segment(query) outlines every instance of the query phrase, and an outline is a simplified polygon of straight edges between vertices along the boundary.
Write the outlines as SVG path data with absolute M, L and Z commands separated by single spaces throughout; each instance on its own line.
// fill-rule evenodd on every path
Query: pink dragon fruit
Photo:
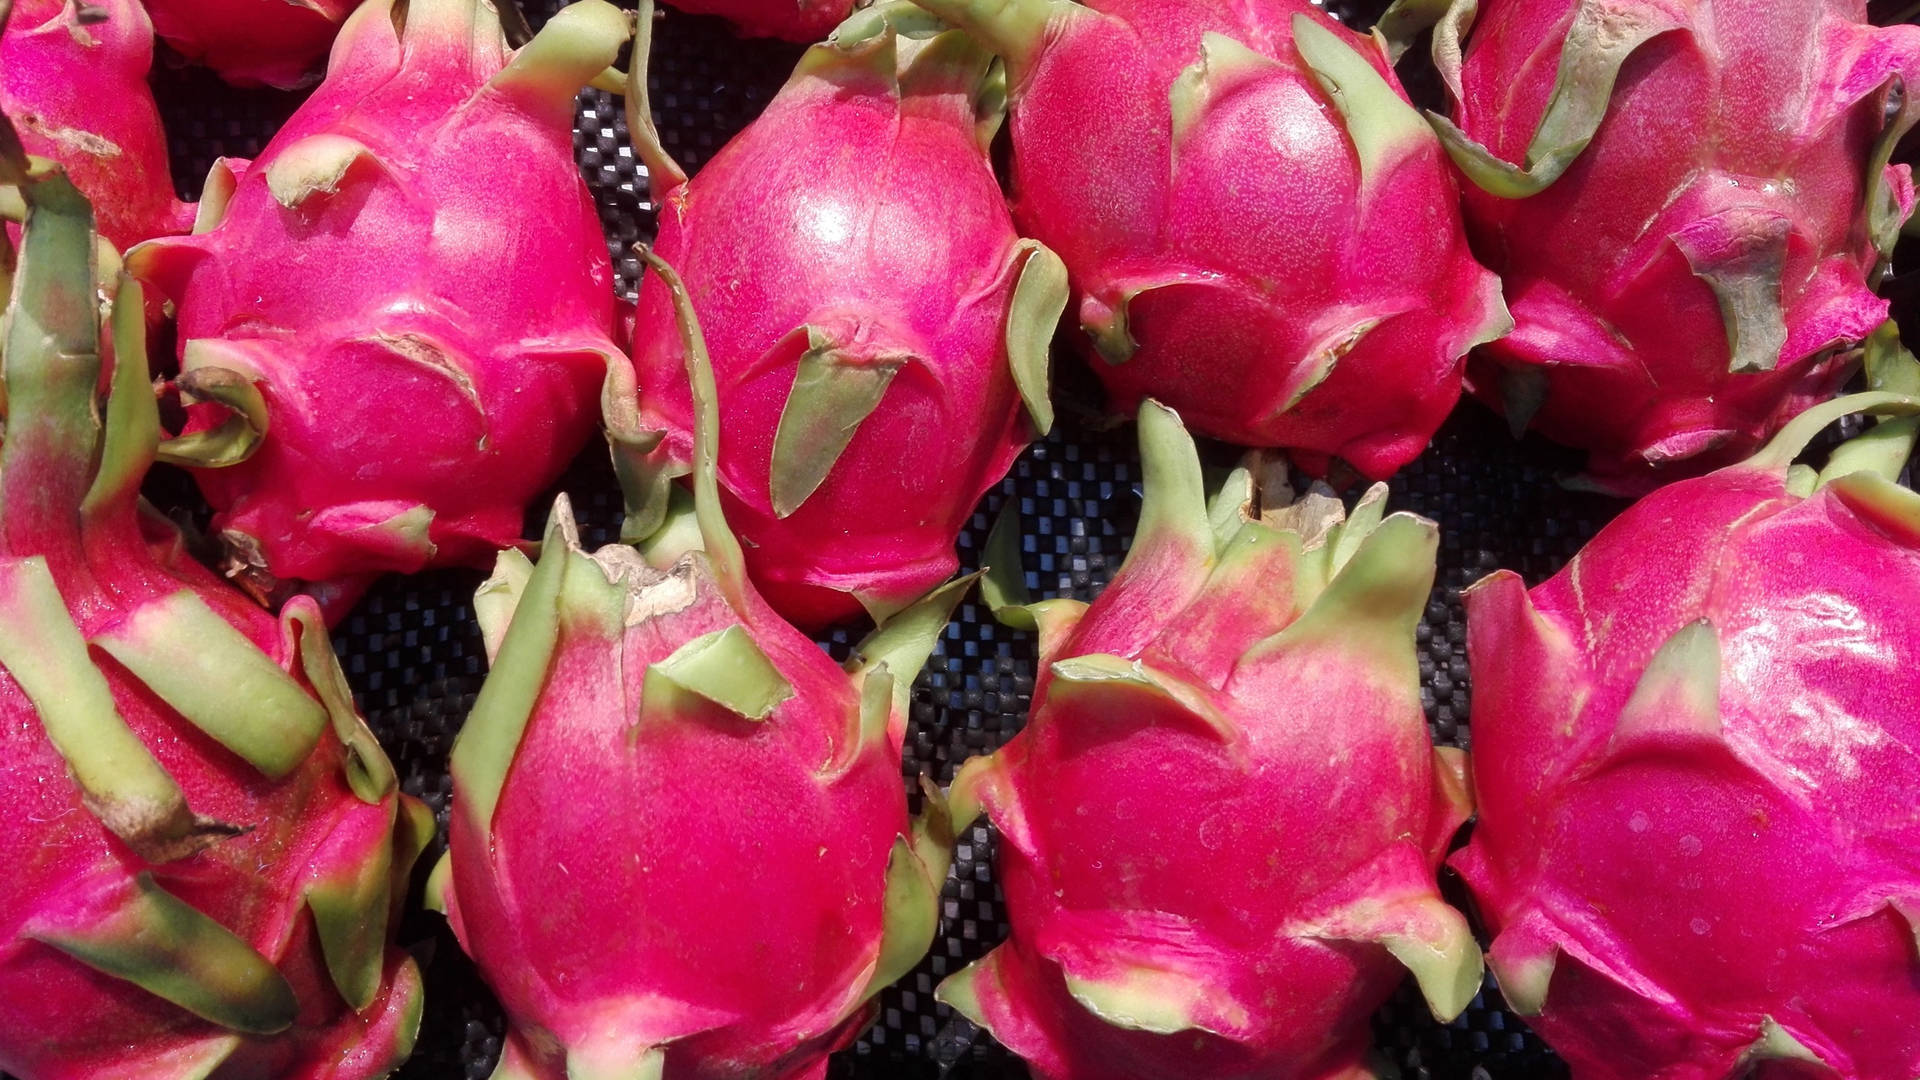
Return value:
M 186 59 L 207 66 L 233 85 L 296 89 L 314 81 L 316 66 L 326 55 L 342 23 L 362 0 L 143 0 L 157 34 Z
M 840 22 L 851 14 L 854 4 L 849 0 L 706 0 L 669 0 L 672 6 L 689 14 L 717 16 L 727 20 L 742 34 L 749 37 L 768 37 L 803 43 L 817 42 L 829 34 Z
M 1369 477 L 1382 478 L 1420 453 L 1459 395 L 1462 354 L 1509 327 L 1496 279 L 1471 259 L 1455 208 L 1458 193 L 1443 152 L 1405 98 L 1379 46 L 1340 27 L 1307 0 L 1228 4 L 1189 0 L 925 0 L 925 7 L 976 32 L 1007 60 L 1017 223 L 1062 256 L 1080 295 L 1079 315 L 1115 404 L 1130 410 L 1148 394 L 1179 410 L 1196 431 L 1248 445 L 1289 447 L 1298 464 L 1323 472 L 1336 455 Z
M 967 581 L 944 587 L 899 615 L 858 648 L 847 672 L 778 616 L 753 591 L 719 506 L 715 384 L 685 291 L 668 267 L 649 254 L 678 308 L 699 408 L 692 519 L 704 544 L 661 571 L 624 545 L 583 553 L 564 497 L 557 502 L 537 566 L 510 550 L 475 599 L 494 666 L 452 754 L 453 798 L 449 856 L 434 878 L 455 932 L 504 1003 L 512 1024 L 497 1080 L 671 1077 L 823 1078 L 828 1054 L 858 1034 L 871 996 L 911 968 L 931 942 L 952 838 L 936 788 L 925 821 L 910 823 L 899 777 L 909 688 Z
M 1920 964 L 1914 953 L 1920 906 L 1920 828 L 1913 809 L 1920 782 L 1920 644 L 1904 604 L 1920 587 L 1920 496 L 1891 482 L 1912 443 L 1913 420 L 1885 424 L 1836 454 L 1821 474 L 1789 462 L 1821 425 L 1858 408 L 1920 409 L 1920 400 L 1877 393 L 1807 410 L 1753 459 L 1654 492 L 1601 531 L 1564 570 L 1529 594 L 1518 576 L 1501 571 L 1467 593 L 1478 823 L 1469 846 L 1454 858 L 1495 935 L 1488 958 L 1510 1003 L 1572 1064 L 1577 1080 L 1715 1080 L 1732 1077 L 1909 1080 L 1920 1073 Z
M 5 340 L 5 443 L 0 448 L 0 801 L 8 816 L 0 851 L 0 1069 L 25 1080 L 96 1080 L 273 1077 L 277 1080 L 372 1080 L 407 1057 L 420 1016 L 420 975 L 386 933 L 433 821 L 421 804 L 397 793 L 394 770 L 358 716 L 314 605 L 299 600 L 275 619 L 179 553 L 179 535 L 139 500 L 139 486 L 155 455 L 161 427 L 143 364 L 114 364 L 104 410 L 98 400 L 102 363 L 90 207 L 50 162 L 0 160 L 0 182 L 18 185 L 29 209 Z M 112 317 L 116 356 L 144 355 L 142 290 L 123 277 Z
M 99 207 L 99 230 L 118 251 L 157 236 L 186 232 L 193 225 L 195 209 L 174 198 L 165 136 L 147 77 L 153 54 L 153 28 L 136 0 L 15 0 L 10 20 L 0 20 L 0 107 L 13 120 L 27 152 L 60 162 L 78 188 Z
M 1040 628 L 1041 671 L 1029 726 L 997 754 L 967 762 L 951 789 L 956 827 L 984 808 L 998 827 L 1012 938 L 940 986 L 936 996 L 987 1027 L 1047 1080 L 1361 1078 L 1368 1017 L 1411 968 L 1436 1015 L 1451 1019 L 1479 988 L 1482 959 L 1462 916 L 1439 898 L 1434 871 L 1467 811 L 1462 755 L 1431 748 L 1421 708 L 1414 636 L 1434 577 L 1435 525 L 1404 513 L 1381 519 L 1386 488 L 1376 485 L 1349 516 L 1323 487 L 1290 507 L 1266 458 L 1234 473 L 1209 507 L 1196 451 L 1175 415 L 1150 400 L 1139 411 L 1145 494 L 1140 527 L 1124 567 L 1093 606 L 1057 599 L 1027 608 Z
M 1479 353 L 1469 371 L 1470 389 L 1507 413 L 1512 424 L 1589 451 L 1593 482 L 1627 494 L 1741 459 L 1799 411 L 1833 394 L 1850 372 L 1845 352 L 1884 320 L 1889 306 L 1870 291 L 1914 198 L 1908 167 L 1887 164 L 1894 143 L 1920 114 L 1903 89 L 1920 76 L 1920 26 L 1866 26 L 1866 0 L 1484 0 L 1458 3 L 1436 36 L 1435 54 L 1456 101 L 1455 122 L 1435 121 L 1468 178 L 1467 216 L 1478 250 L 1505 279 L 1517 330 Z M 1472 26 L 1463 65 L 1459 41 Z
M 258 385 L 269 427 L 250 460 L 196 473 L 240 577 L 269 598 L 293 582 L 328 583 L 331 615 L 377 573 L 484 562 L 520 536 L 524 505 L 556 477 L 592 433 L 596 396 L 610 366 L 628 366 L 614 344 L 611 263 L 593 204 L 571 156 L 570 129 L 575 92 L 612 60 L 629 32 L 629 17 L 601 0 L 580 0 L 516 53 L 507 51 L 494 10 L 483 0 L 377 0 L 359 9 L 343 30 L 328 79 L 254 162 L 215 165 L 196 236 L 159 240 L 129 253 L 129 268 L 177 303 L 183 388 L 198 395 L 210 383 Z M 189 434 L 231 424 L 227 408 L 210 402 L 193 408 Z
M 748 569 L 761 593 L 782 615 L 806 628 L 869 612 L 882 619 L 955 572 L 954 540 L 983 493 L 1002 478 L 1034 432 L 1048 429 L 1047 348 L 1067 299 L 1064 267 L 1044 246 L 1017 236 L 988 161 L 987 144 L 999 125 L 997 63 L 963 33 L 946 29 L 907 2 L 865 10 L 807 53 L 765 112 L 688 182 L 655 146 L 644 150 L 661 195 L 659 252 L 683 271 L 714 350 L 723 413 L 722 498 L 748 549 Z M 649 503 L 630 518 L 628 539 L 639 539 L 661 519 L 668 474 L 685 473 L 692 443 L 690 402 L 664 288 L 642 288 L 634 337 L 641 429 L 664 435 L 647 467 Z M 637 64 L 631 130 L 647 131 Z M 930 214 L 927 194 L 937 177 L 940 206 Z

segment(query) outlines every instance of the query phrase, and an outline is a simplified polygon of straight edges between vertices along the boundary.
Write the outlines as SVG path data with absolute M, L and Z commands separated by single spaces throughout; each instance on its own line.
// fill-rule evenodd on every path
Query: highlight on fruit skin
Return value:
M 0 802 L 9 812 L 0 858 L 0 1069 L 22 1080 L 153 1080 L 270 1076 L 284 1080 L 375 1080 L 408 1057 L 421 1016 L 421 980 L 413 960 L 390 941 L 411 868 L 434 828 L 425 806 L 399 792 L 393 768 L 358 714 L 314 604 L 299 598 L 275 618 L 189 559 L 178 531 L 139 497 L 141 483 L 162 446 L 160 421 L 146 373 L 142 288 L 125 275 L 103 288 L 90 205 L 53 163 L 21 154 L 11 124 L 0 118 L 0 182 L 18 194 L 25 219 L 5 317 L 0 456 Z
M 1386 488 L 1376 484 L 1349 514 L 1323 486 L 1293 504 L 1276 459 L 1256 454 L 1208 502 L 1196 449 L 1174 413 L 1149 400 L 1140 409 L 1144 499 L 1139 529 L 1123 567 L 1091 607 L 1064 598 L 1002 610 L 1039 629 L 1040 671 L 1029 725 L 999 752 L 967 762 L 949 792 L 956 829 L 984 810 L 1000 830 L 998 875 L 1006 890 L 1011 938 L 939 987 L 935 996 L 988 1029 L 1045 1080 L 1157 1080 L 1228 1077 L 1327 1079 L 1365 1076 L 1369 1016 L 1412 971 L 1436 1017 L 1455 1017 L 1480 989 L 1482 960 L 1464 917 L 1441 899 L 1434 873 L 1469 809 L 1462 753 L 1432 747 L 1421 706 L 1415 635 L 1433 583 L 1437 527 L 1406 512 L 1383 516 Z M 1011 582 L 988 591 L 996 602 L 1013 599 Z M 1016 568 L 1003 548 L 988 558 Z
M 118 251 L 153 237 L 187 232 L 194 222 L 195 208 L 176 199 L 169 166 L 167 140 L 147 78 L 153 59 L 153 31 L 139 0 L 10 0 L 0 4 L 0 111 L 13 118 L 26 152 L 58 162 L 96 208 L 99 230 Z
M 1794 415 L 1837 392 L 1851 373 L 1851 350 L 1888 316 L 1888 302 L 1873 293 L 1915 199 L 1908 165 L 1889 163 L 1895 145 L 1920 116 L 1920 26 L 1869 26 L 1863 0 L 1402 0 L 1381 24 L 1396 38 L 1438 19 L 1433 52 L 1451 99 L 1450 116 L 1431 119 L 1466 178 L 1465 214 L 1476 249 L 1503 278 L 1517 329 L 1476 352 L 1467 374 L 1471 391 L 1505 413 L 1512 425 L 1588 451 L 1589 485 L 1630 495 L 1748 457 Z
M 139 0 L 151 16 L 154 32 L 188 61 L 210 68 L 230 84 L 243 87 L 262 86 L 293 90 L 313 83 L 342 23 L 363 0 Z M 496 0 L 501 6 L 516 0 Z
M 911 820 L 899 773 L 911 685 L 970 579 L 949 583 L 895 616 L 856 648 L 845 669 L 775 614 L 754 591 L 718 500 L 716 388 L 689 299 L 673 271 L 649 251 L 644 257 L 673 293 L 699 413 L 689 529 L 701 542 L 658 570 L 624 544 L 583 552 L 566 498 L 557 501 L 537 563 L 509 550 L 475 598 L 493 667 L 453 751 L 450 847 L 430 886 L 462 944 L 505 1006 L 511 1024 L 497 1080 L 709 1076 L 824 1077 L 827 1054 L 850 1044 L 871 1017 L 873 996 L 915 966 L 936 933 L 952 838 L 940 792 L 927 784 L 922 817 Z
M 177 305 L 182 394 L 190 402 L 188 435 L 244 421 L 258 441 L 249 458 L 223 453 L 190 464 L 210 504 L 231 574 L 269 602 L 303 586 L 319 593 L 334 618 L 379 574 L 450 565 L 483 565 L 521 536 L 525 506 L 554 480 L 593 434 L 596 402 L 609 368 L 628 364 L 615 345 L 611 263 L 596 211 L 572 155 L 574 94 L 603 71 L 631 34 L 631 17 L 602 0 L 581 0 L 561 10 L 526 46 L 509 50 L 495 11 L 485 0 L 374 0 L 357 9 L 341 33 L 328 77 L 254 162 L 218 161 L 210 174 L 195 235 L 154 241 L 128 254 L 129 269 Z M 211 386 L 252 390 L 259 401 L 241 409 L 207 400 Z
M 1915 419 L 1886 420 L 1836 451 L 1820 472 L 1791 461 L 1821 428 L 1848 412 L 1920 412 L 1920 376 L 1887 329 L 1868 368 L 1888 390 L 1815 406 L 1794 420 L 1753 459 L 1657 490 L 1608 525 L 1558 574 L 1530 592 L 1512 572 L 1496 572 L 1466 593 L 1478 818 L 1470 844 L 1453 858 L 1492 934 L 1488 960 L 1510 1005 L 1571 1064 L 1576 1080 L 1832 1076 L 1860 1080 L 1909 1080 L 1920 1072 L 1920 853 L 1920 827 L 1912 810 L 1920 788 L 1920 646 L 1908 600 L 1920 589 L 1920 497 L 1894 481 L 1912 446 Z
M 1050 250 L 1016 232 L 986 152 L 1003 113 L 1004 89 L 999 62 L 965 34 L 898 0 L 864 10 L 806 53 L 766 110 L 688 181 L 655 143 L 641 146 L 660 211 L 659 252 L 683 272 L 713 352 L 722 414 L 721 498 L 746 547 L 748 570 L 768 604 L 802 628 L 817 628 L 869 614 L 881 621 L 957 571 L 956 538 L 982 495 L 1004 477 L 1024 446 L 1049 428 L 1048 350 L 1068 295 L 1064 268 Z M 657 527 L 669 498 L 668 478 L 687 473 L 694 420 L 669 296 L 656 279 L 641 287 L 633 339 L 639 410 L 634 431 L 618 437 L 644 500 L 630 509 L 625 535 L 638 540 Z M 643 84 L 628 94 L 630 129 L 649 142 Z
M 926 8 L 972 32 L 1002 56 L 1007 66 L 1015 222 L 1062 257 L 1070 274 L 1087 353 L 1117 409 L 1131 411 L 1148 395 L 1178 410 L 1192 430 L 1243 445 L 1286 448 L 1297 466 L 1324 476 L 1337 457 L 1372 479 L 1384 479 L 1422 451 L 1459 396 L 1464 353 L 1511 328 L 1497 279 L 1470 254 L 1458 215 L 1458 186 L 1440 143 L 1407 101 L 1380 43 L 1347 30 L 1308 0 L 1233 5 L 1187 0 L 923 0 Z

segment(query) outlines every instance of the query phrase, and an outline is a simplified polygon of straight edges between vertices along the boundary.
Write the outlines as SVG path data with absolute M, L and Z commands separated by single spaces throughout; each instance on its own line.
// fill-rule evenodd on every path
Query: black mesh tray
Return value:
M 1391 506 L 1431 517 L 1442 525 L 1438 579 L 1419 634 L 1424 705 L 1436 741 L 1467 747 L 1469 690 L 1459 589 L 1498 567 L 1513 568 L 1535 584 L 1559 568 L 1624 502 L 1565 490 L 1556 479 L 1579 469 L 1579 456 L 1532 437 L 1516 443 L 1490 411 L 1463 401 L 1427 452 L 1394 479 Z M 484 655 L 470 602 L 481 573 L 447 571 L 384 580 L 335 631 L 334 643 L 362 709 L 392 756 L 408 791 L 427 800 L 445 825 L 448 751 L 485 675 Z M 960 540 L 963 567 L 976 568 L 988 527 L 1004 504 L 1017 502 L 1024 525 L 1023 558 L 1028 587 L 1038 596 L 1094 597 L 1123 559 L 1139 508 L 1139 466 L 1132 430 L 1103 422 L 1098 385 L 1069 350 L 1055 349 L 1060 420 L 1051 436 L 1029 449 L 977 510 Z M 933 986 L 1006 936 L 1005 910 L 992 867 L 993 830 L 982 824 L 962 837 L 945 894 L 941 936 L 916 970 L 882 995 L 877 1022 L 831 1067 L 833 1077 L 1015 1079 L 1027 1075 L 1017 1058 L 932 998 Z M 945 784 L 961 760 L 1001 746 L 1023 723 L 1035 674 L 1035 639 L 995 624 L 983 606 L 964 603 L 915 687 L 902 780 L 926 773 Z M 797 45 L 735 39 L 722 22 L 668 11 L 657 27 L 651 73 L 653 103 L 665 146 L 692 172 L 764 107 L 802 51 Z M 1374 1018 L 1376 1046 L 1412 1080 L 1541 1080 L 1566 1077 L 1566 1068 L 1507 1008 L 1490 984 L 1452 1024 L 1435 1023 L 1410 982 Z M 400 929 L 401 942 L 421 960 L 428 992 L 416 1056 L 398 1073 L 413 1080 L 490 1076 L 505 1025 L 498 1007 L 438 916 L 415 910 Z M 214 156 L 253 156 L 300 102 L 301 94 L 232 90 L 205 74 L 161 60 L 154 81 L 169 130 L 176 185 L 195 196 Z M 638 265 L 627 249 L 655 226 L 616 98 L 591 90 L 581 96 L 574 147 L 598 203 L 624 295 L 632 297 Z M 603 447 L 596 441 L 555 488 L 571 493 L 589 548 L 615 540 L 622 506 Z M 180 512 L 204 516 L 190 483 L 165 472 L 152 480 L 150 495 Z M 1903 321 L 1920 309 L 1920 273 L 1889 282 Z M 1326 5 L 1354 26 L 1369 25 L 1382 0 L 1330 0 Z M 837 631 L 821 642 L 840 657 L 860 634 Z M 560 0 L 525 0 L 536 27 Z M 528 516 L 533 538 L 550 500 L 542 499 Z M 1442 881 L 1456 903 L 1465 899 L 1448 871 Z M 1232 461 L 1231 448 L 1211 447 L 1215 461 Z

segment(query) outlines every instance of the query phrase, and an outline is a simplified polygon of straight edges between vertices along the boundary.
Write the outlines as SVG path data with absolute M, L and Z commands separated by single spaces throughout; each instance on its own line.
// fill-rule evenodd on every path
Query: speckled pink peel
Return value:
M 1787 464 L 1821 424 L 1868 401 L 1849 399 L 1805 413 L 1756 459 L 1661 488 L 1612 521 L 1560 573 L 1531 591 L 1504 570 L 1468 590 L 1475 793 L 1479 815 L 1469 846 L 1453 858 L 1494 936 L 1488 959 L 1510 1004 L 1572 1065 L 1576 1080 L 1909 1079 L 1920 1073 L 1920 968 L 1913 920 L 1920 915 L 1920 829 L 1912 810 L 1920 778 L 1920 665 L 1905 603 L 1920 587 L 1920 496 L 1842 456 L 1821 476 Z
M 973 30 L 1006 58 L 1008 74 L 1015 221 L 1061 255 L 1072 277 L 1090 361 L 1123 411 L 1150 395 L 1176 409 L 1194 431 L 1245 445 L 1288 448 L 1299 465 L 1323 473 L 1336 456 L 1379 480 L 1420 453 L 1459 395 L 1463 354 L 1509 328 L 1497 281 L 1469 254 L 1457 211 L 1458 189 L 1439 143 L 1405 98 L 1379 43 L 1344 29 L 1308 0 L 1269 0 L 1233 6 L 1198 0 L 928 0 L 928 8 Z
M 1483 966 L 1464 917 L 1441 900 L 1434 871 L 1469 810 L 1459 751 L 1434 752 L 1421 708 L 1415 634 L 1433 580 L 1437 527 L 1408 513 L 1382 517 L 1385 486 L 1375 486 L 1350 515 L 1321 487 L 1293 506 L 1268 458 L 1233 473 L 1209 506 L 1194 445 L 1171 412 L 1149 400 L 1140 409 L 1144 501 L 1140 526 L 1123 567 L 1092 606 L 1054 599 L 1024 609 L 1040 631 L 1041 664 L 1028 725 L 1000 751 L 964 765 L 950 796 L 956 825 L 983 809 L 1000 831 L 997 872 L 1006 890 L 1010 940 L 940 986 L 936 996 L 987 1028 L 1045 1080 L 1347 1080 L 1367 1076 L 1368 1018 L 1412 970 L 1436 1015 L 1451 1019 L 1478 991 Z
M 1868 26 L 1864 0 L 1484 0 L 1441 32 L 1442 42 L 1468 38 L 1463 67 L 1437 52 L 1456 99 L 1452 122 L 1437 122 L 1470 178 L 1465 205 L 1474 246 L 1505 280 L 1516 331 L 1481 350 L 1469 369 L 1469 387 L 1522 427 L 1588 451 L 1592 483 L 1628 495 L 1746 457 L 1793 415 L 1836 392 L 1851 370 L 1844 352 L 1886 319 L 1887 302 L 1872 292 L 1914 196 L 1907 165 L 1887 163 L 1893 144 L 1920 114 L 1909 98 L 1920 69 L 1920 26 Z
M 770 605 L 801 627 L 816 627 L 868 613 L 882 618 L 953 574 L 956 538 L 982 494 L 1002 478 L 1027 442 L 1052 421 L 1047 394 L 1047 350 L 1067 298 L 1064 272 L 1050 251 L 1016 234 L 985 148 L 1000 120 L 998 68 L 991 55 L 908 4 L 892 3 L 864 11 L 807 54 L 764 113 L 689 181 L 661 183 L 659 252 L 682 269 L 712 348 L 722 411 L 721 497 L 747 548 L 747 568 Z M 692 421 L 682 362 L 664 289 L 650 281 L 641 291 L 634 339 L 641 428 L 665 433 L 651 465 L 662 486 L 668 473 L 685 473 Z M 633 515 L 628 534 L 644 537 L 658 513 Z
M 613 57 L 630 29 L 629 17 L 599 0 L 568 6 L 525 48 L 508 51 L 493 9 L 481 0 L 412 0 L 399 29 L 389 0 L 359 8 L 342 32 L 327 79 L 254 162 L 215 165 L 197 234 L 148 244 L 129 256 L 129 268 L 178 304 L 181 368 L 190 379 L 227 371 L 257 387 L 265 402 L 265 437 L 245 462 L 195 472 L 238 573 L 269 599 L 302 582 L 348 598 L 376 574 L 485 563 L 520 538 L 525 504 L 553 481 L 595 430 L 595 402 L 609 365 L 627 363 L 612 342 L 612 270 L 595 209 L 573 159 L 570 131 L 575 92 Z M 189 434 L 227 422 L 227 409 L 204 403 L 190 411 Z

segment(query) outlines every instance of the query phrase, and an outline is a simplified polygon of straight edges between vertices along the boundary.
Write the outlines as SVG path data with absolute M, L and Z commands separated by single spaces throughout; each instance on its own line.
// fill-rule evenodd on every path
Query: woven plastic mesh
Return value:
M 1442 526 L 1439 575 L 1419 636 L 1424 705 L 1437 742 L 1469 745 L 1468 683 L 1459 589 L 1498 567 L 1513 568 L 1535 583 L 1555 571 L 1624 503 L 1568 491 L 1555 481 L 1578 468 L 1578 457 L 1533 437 L 1516 443 L 1492 414 L 1466 401 L 1424 455 L 1395 478 L 1391 506 L 1429 516 Z M 383 581 L 335 631 L 335 645 L 362 709 L 399 768 L 406 790 L 425 799 L 446 823 L 448 750 L 485 676 L 484 654 L 470 602 L 479 573 L 440 572 Z M 1124 558 L 1140 503 L 1138 459 L 1131 430 L 1101 423 L 1098 388 L 1077 360 L 1063 350 L 1056 361 L 1061 422 L 982 503 L 960 539 L 963 565 L 975 568 L 989 526 L 1007 502 L 1017 503 L 1023 525 L 1023 568 L 1034 595 L 1093 598 Z M 941 935 L 916 971 L 882 994 L 874 1025 L 831 1065 L 832 1077 L 997 1080 L 1027 1075 L 1017 1058 L 931 997 L 936 983 L 1005 938 L 1005 909 L 993 869 L 994 832 L 983 824 L 962 837 L 945 894 Z M 1036 669 L 1034 637 L 997 626 L 981 606 L 963 604 L 916 686 L 902 776 L 913 799 L 922 771 L 945 783 L 961 760 L 1002 746 L 1023 724 Z M 650 79 L 657 121 L 666 147 L 692 172 L 758 113 L 784 80 L 801 50 L 793 45 L 737 40 L 717 21 L 668 12 L 658 25 Z M 1567 1070 L 1488 986 L 1459 1020 L 1435 1023 L 1410 983 L 1374 1019 L 1377 1047 L 1411 1079 L 1558 1080 Z M 504 1023 L 500 1010 L 438 916 L 415 912 L 399 932 L 426 972 L 427 1004 L 416 1055 L 398 1075 L 419 1080 L 489 1076 L 498 1056 Z M 214 156 L 253 156 L 300 101 L 299 94 L 231 90 L 205 74 L 161 64 L 155 75 L 181 193 L 194 196 Z M 655 227 L 643 177 L 627 143 L 619 101 L 605 93 L 582 94 L 574 142 L 630 298 L 638 269 L 629 247 Z M 615 540 L 622 506 L 603 450 L 589 449 L 555 488 L 571 493 L 589 548 Z M 187 483 L 162 477 L 149 492 L 179 514 L 204 516 Z M 1327 6 L 1354 25 L 1367 25 L 1384 3 L 1335 1 Z M 1909 274 L 1891 283 L 1905 316 L 1920 289 Z M 833 634 L 821 644 L 843 657 L 858 629 Z M 536 27 L 560 4 L 556 0 L 527 0 Z M 530 513 L 529 536 L 546 513 L 544 499 Z M 1215 461 L 1231 461 L 1230 448 L 1211 447 Z

